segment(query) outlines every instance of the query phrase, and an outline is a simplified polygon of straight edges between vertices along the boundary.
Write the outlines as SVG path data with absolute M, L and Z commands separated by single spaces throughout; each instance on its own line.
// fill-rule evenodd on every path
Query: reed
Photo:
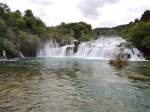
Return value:
M 122 53 L 118 53 L 118 54 L 114 56 L 114 58 L 109 61 L 109 65 L 110 64 L 115 67 L 121 68 L 127 66 L 128 64 L 128 60 L 126 56 Z

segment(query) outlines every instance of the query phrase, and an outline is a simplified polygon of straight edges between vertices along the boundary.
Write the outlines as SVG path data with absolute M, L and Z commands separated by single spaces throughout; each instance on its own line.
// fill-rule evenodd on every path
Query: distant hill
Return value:
M 126 24 L 124 25 L 120 25 L 115 27 L 109 28 L 106 27 L 102 28 L 97 28 L 93 29 L 94 34 L 97 36 L 121 36 L 123 32 L 127 27 L 129 25 Z

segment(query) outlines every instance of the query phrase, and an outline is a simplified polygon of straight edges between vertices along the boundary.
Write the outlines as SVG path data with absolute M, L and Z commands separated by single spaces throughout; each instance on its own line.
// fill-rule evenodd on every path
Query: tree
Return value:
M 16 51 L 16 50 L 15 46 L 13 42 L 8 40 L 9 39 L 3 39 L 3 41 L 2 45 L 5 50 L 13 55 L 15 55 Z
M 37 48 L 39 44 L 39 38 L 35 35 L 34 35 L 24 32 L 21 31 L 19 35 L 18 45 L 18 49 L 25 55 L 23 56 L 29 57 L 27 56 L 34 57 L 36 56 Z
M 33 17 L 34 16 L 31 10 L 30 11 L 29 9 L 25 11 L 25 16 L 29 17 Z
M 20 18 L 21 19 L 17 19 L 16 24 L 17 27 L 21 30 L 25 30 L 27 27 L 26 23 L 24 19 Z
M 14 32 L 12 28 L 7 28 L 6 34 L 6 38 L 11 41 L 14 42 L 18 41 L 17 40 L 17 37 L 15 32 Z
M 30 32 L 35 33 L 36 31 L 35 32 L 36 26 L 36 22 L 33 17 L 24 16 L 23 18 L 26 24 L 26 27 Z
M 5 14 L 10 12 L 10 9 L 6 4 L 0 3 L 0 17 L 4 17 Z
M 4 20 L 2 19 L 0 19 L 0 36 L 4 37 L 6 32 L 7 26 Z
M 22 18 L 21 12 L 18 10 L 16 10 L 13 14 L 15 18 L 20 19 L 18 18 Z
M 35 21 L 36 21 L 36 25 L 40 27 L 46 27 L 44 23 L 43 24 L 42 20 L 39 19 L 41 18 L 36 18 Z
M 10 12 L 7 16 L 6 20 L 5 20 L 8 26 L 15 27 L 17 23 L 17 20 L 20 19 L 21 19 L 21 17 L 20 13 L 16 12 Z
M 141 19 L 143 21 L 150 21 L 150 10 L 146 10 L 142 16 Z
M 133 24 L 133 25 L 128 27 L 124 33 L 124 35 L 125 39 L 126 39 L 134 45 L 143 52 L 144 52 L 145 55 L 148 56 L 150 55 L 150 51 L 149 53 L 150 49 L 150 22 L 146 22 L 140 21 L 140 22 Z

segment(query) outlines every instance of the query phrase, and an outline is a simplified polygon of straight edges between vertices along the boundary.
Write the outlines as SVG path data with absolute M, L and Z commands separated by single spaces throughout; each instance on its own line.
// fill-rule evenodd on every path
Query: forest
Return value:
M 26 10 L 23 15 L 19 10 L 12 12 L 8 6 L 6 4 L 0 3 L 0 56 L 3 56 L 3 51 L 6 51 L 7 58 L 11 58 L 20 57 L 18 53 L 18 52 L 22 52 L 25 57 L 35 57 L 38 49 L 42 43 L 51 39 L 54 39 L 62 45 L 68 43 L 72 38 L 77 39 L 82 41 L 89 40 L 93 38 L 92 29 L 91 25 L 87 24 L 83 22 L 75 23 L 71 23 L 67 24 L 63 23 L 55 27 L 47 27 L 43 21 L 39 18 L 35 16 L 34 15 L 30 9 Z

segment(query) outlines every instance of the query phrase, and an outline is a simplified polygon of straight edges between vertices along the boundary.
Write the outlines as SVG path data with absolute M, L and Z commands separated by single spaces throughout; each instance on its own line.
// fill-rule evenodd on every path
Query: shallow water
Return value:
M 128 67 L 122 69 L 118 69 L 110 66 L 107 61 L 93 60 L 87 60 L 63 58 L 64 59 L 56 58 L 36 58 L 32 59 L 27 59 L 7 61 L 0 61 L 0 112 L 150 112 L 150 62 L 130 62 Z

